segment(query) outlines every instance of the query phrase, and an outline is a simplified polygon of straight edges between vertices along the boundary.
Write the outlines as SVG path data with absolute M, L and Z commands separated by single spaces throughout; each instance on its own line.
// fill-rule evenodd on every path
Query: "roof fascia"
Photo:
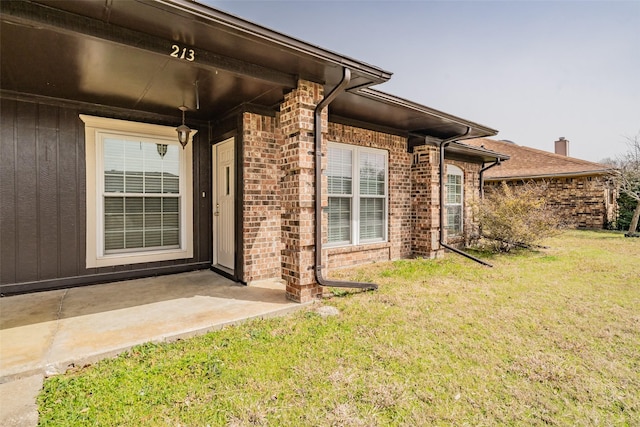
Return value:
M 470 127 L 479 132 L 483 135 L 473 135 L 467 139 L 479 138 L 496 135 L 499 131 L 483 125 L 463 119 L 435 109 L 377 90 L 367 87 L 359 89 L 356 93 L 374 100 L 412 110 L 418 113 L 424 114 L 435 117 L 467 127 Z
M 572 172 L 552 174 L 521 175 L 508 176 L 486 177 L 485 178 L 486 181 L 504 181 L 527 180 L 534 179 L 557 178 L 572 178 L 592 176 L 610 175 L 614 172 L 610 169 L 604 169 L 602 170 L 590 171 L 576 172 Z
M 456 142 L 451 142 L 448 148 L 449 151 L 453 147 L 455 147 L 457 151 L 470 155 L 479 156 L 490 157 L 493 159 L 503 161 L 510 159 L 510 156 L 493 151 L 478 147 L 470 146 L 462 143 Z
M 229 29 L 250 35 L 295 52 L 300 55 L 312 57 L 318 61 L 331 63 L 337 66 L 349 68 L 350 70 L 373 80 L 371 84 L 376 84 L 388 81 L 391 77 L 392 73 L 375 66 L 353 59 L 294 38 L 227 13 L 190 0 L 140 0 L 147 3 L 151 2 L 165 5 L 173 9 L 185 12 L 198 17 L 206 21 L 227 27 Z

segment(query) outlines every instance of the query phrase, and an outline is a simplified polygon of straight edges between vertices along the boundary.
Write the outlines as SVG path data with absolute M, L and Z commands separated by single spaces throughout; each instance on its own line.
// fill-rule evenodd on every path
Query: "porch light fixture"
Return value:
M 184 150 L 188 142 L 189 138 L 190 132 L 191 134 L 191 129 L 185 125 L 185 112 L 187 109 L 185 105 L 178 107 L 181 112 L 182 110 L 182 124 L 176 128 L 178 135 L 178 139 Z

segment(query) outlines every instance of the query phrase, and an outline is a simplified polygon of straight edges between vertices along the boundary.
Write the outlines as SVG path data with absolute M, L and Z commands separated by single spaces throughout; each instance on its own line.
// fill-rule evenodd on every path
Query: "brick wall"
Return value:
M 411 241 L 411 248 L 414 255 L 422 257 L 435 257 L 439 246 L 439 176 L 438 169 L 439 159 L 437 147 L 428 145 L 414 147 L 414 157 L 411 169 L 411 226 L 412 230 Z
M 281 179 L 283 174 L 280 166 L 282 138 L 277 128 L 276 118 L 250 113 L 243 113 L 243 146 L 244 190 L 243 211 L 244 221 L 242 226 L 244 258 L 244 281 L 248 283 L 257 280 L 280 277 L 282 244 L 281 237 Z
M 307 301 L 321 295 L 322 290 L 315 280 L 315 213 L 314 208 L 315 190 L 313 121 L 315 105 L 323 98 L 322 85 L 300 80 L 297 88 L 286 94 L 276 118 L 247 112 L 243 114 L 244 185 L 243 216 L 244 281 L 249 282 L 269 278 L 280 277 L 285 281 L 288 298 L 298 301 Z M 388 154 L 388 242 L 341 247 L 324 248 L 322 264 L 330 269 L 370 262 L 391 260 L 418 255 L 431 257 L 438 253 L 439 203 L 438 150 L 432 146 L 416 147 L 414 154 L 407 153 L 407 138 L 337 123 L 328 123 L 326 109 L 322 116 L 322 152 L 327 154 L 327 141 L 386 150 Z M 471 204 L 467 201 L 478 197 L 480 165 L 455 161 L 446 161 L 464 170 L 465 194 L 465 234 L 458 243 L 468 242 L 471 229 Z M 328 206 L 327 179 L 323 174 L 323 207 Z M 323 218 L 323 241 L 327 242 L 327 214 Z M 323 171 L 327 166 L 327 155 L 322 160 Z
M 473 204 L 478 202 L 480 198 L 480 171 L 482 168 L 482 164 L 450 160 L 445 163 L 454 165 L 460 168 L 463 172 L 463 195 L 464 199 L 463 212 L 463 235 L 448 238 L 447 243 L 454 245 L 462 245 L 467 246 L 478 237 L 478 229 L 473 217 Z
M 386 243 L 380 243 L 334 248 L 327 249 L 329 265 L 330 269 L 335 268 L 348 267 L 360 264 L 375 262 L 386 261 L 393 259 L 392 254 L 392 244 Z
M 286 95 L 278 117 L 273 118 L 247 112 L 243 114 L 244 172 L 244 278 L 247 282 L 280 276 L 286 281 L 288 298 L 301 301 L 320 295 L 321 290 L 315 282 L 313 268 L 315 264 L 314 217 L 314 201 L 315 193 L 314 170 L 313 112 L 322 95 L 322 87 L 309 82 L 300 81 L 298 88 Z M 410 257 L 411 253 L 411 155 L 407 153 L 406 138 L 335 123 L 328 123 L 326 110 L 323 115 L 323 152 L 326 152 L 327 141 L 370 147 L 387 150 L 389 155 L 389 193 L 388 242 L 337 248 L 326 248 L 323 254 L 323 265 L 333 268 L 368 262 Z M 323 176 L 323 207 L 328 205 L 326 176 Z M 325 215 L 323 227 L 326 239 L 327 219 Z M 327 167 L 324 155 L 323 168 Z
M 534 181 L 539 182 L 545 182 L 548 186 L 548 195 L 550 203 L 561 208 L 562 212 L 567 215 L 573 227 L 582 228 L 602 229 L 608 221 L 612 221 L 613 210 L 607 201 L 606 179 L 598 176 L 590 177 L 557 178 Z M 486 182 L 487 189 L 501 183 L 497 181 Z M 524 181 L 509 181 L 508 185 L 521 185 Z
M 323 137 L 323 152 L 326 152 L 326 145 L 327 141 L 386 150 L 388 154 L 388 191 L 389 195 L 388 204 L 389 213 L 388 218 L 388 242 L 336 248 L 326 248 L 324 254 L 328 268 L 334 268 L 359 264 L 369 262 L 405 258 L 411 255 L 411 182 L 410 178 L 411 170 L 411 156 L 407 151 L 407 141 L 405 137 L 334 123 L 328 123 L 328 131 Z M 326 177 L 323 181 L 323 206 L 328 205 Z M 326 213 L 323 217 L 323 230 L 327 230 L 327 218 Z M 323 162 L 325 169 L 327 162 Z M 326 243 L 326 234 L 323 238 Z
M 282 214 L 281 218 L 282 260 L 282 278 L 286 283 L 286 292 L 289 299 L 302 302 L 321 296 L 322 290 L 315 281 L 314 267 L 315 263 L 315 223 L 314 202 L 315 192 L 313 123 L 315 106 L 323 97 L 322 85 L 306 81 L 300 80 L 297 88 L 286 94 L 280 110 L 280 129 L 284 139 L 281 148 L 282 163 L 281 196 Z M 326 122 L 326 110 L 323 118 Z
M 427 145 L 414 148 L 414 157 L 411 169 L 412 235 L 411 242 L 413 255 L 427 257 L 433 257 L 441 255 L 439 240 L 440 227 L 439 150 L 434 146 Z M 459 236 L 447 236 L 445 230 L 445 242 L 455 246 L 466 246 L 478 235 L 477 227 L 473 218 L 473 203 L 479 200 L 480 194 L 479 172 L 482 168 L 482 164 L 447 159 L 444 163 L 458 166 L 463 172 L 463 223 L 463 234 Z

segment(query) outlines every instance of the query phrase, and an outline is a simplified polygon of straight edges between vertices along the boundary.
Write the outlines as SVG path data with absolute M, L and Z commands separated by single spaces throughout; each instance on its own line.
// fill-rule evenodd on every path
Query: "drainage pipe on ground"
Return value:
M 336 287 L 366 289 L 374 290 L 378 288 L 378 285 L 374 283 L 368 283 L 345 281 L 339 281 L 329 280 L 323 277 L 322 272 L 322 175 L 322 125 L 321 116 L 322 110 L 332 102 L 344 89 L 349 84 L 351 77 L 351 72 L 346 66 L 343 70 L 343 77 L 340 83 L 316 106 L 314 114 L 315 176 L 315 278 L 319 285 L 327 287 Z
M 466 136 L 470 133 L 471 129 L 469 126 L 465 133 L 442 141 L 438 144 L 439 148 L 439 190 L 440 194 L 439 201 L 440 225 L 439 238 L 439 242 L 441 246 L 449 250 L 488 267 L 493 267 L 492 265 L 484 261 L 458 249 L 448 244 L 444 241 L 445 206 L 445 152 L 446 148 L 450 143 L 458 140 Z

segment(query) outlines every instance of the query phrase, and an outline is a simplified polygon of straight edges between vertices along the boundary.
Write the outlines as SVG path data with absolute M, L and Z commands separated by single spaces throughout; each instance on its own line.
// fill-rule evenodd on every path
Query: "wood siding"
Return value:
M 125 117 L 118 117 L 95 108 L 90 111 L 67 105 L 6 98 L 1 98 L 0 111 L 0 292 L 9 293 L 95 283 L 122 278 L 132 278 L 205 267 L 211 260 L 211 176 L 209 134 L 206 126 L 199 127 L 194 143 L 193 185 L 194 193 L 194 255 L 192 259 L 89 269 L 85 268 L 85 249 L 86 209 L 84 124 L 79 118 L 79 114 L 103 115 L 127 120 L 146 121 L 132 112 Z

